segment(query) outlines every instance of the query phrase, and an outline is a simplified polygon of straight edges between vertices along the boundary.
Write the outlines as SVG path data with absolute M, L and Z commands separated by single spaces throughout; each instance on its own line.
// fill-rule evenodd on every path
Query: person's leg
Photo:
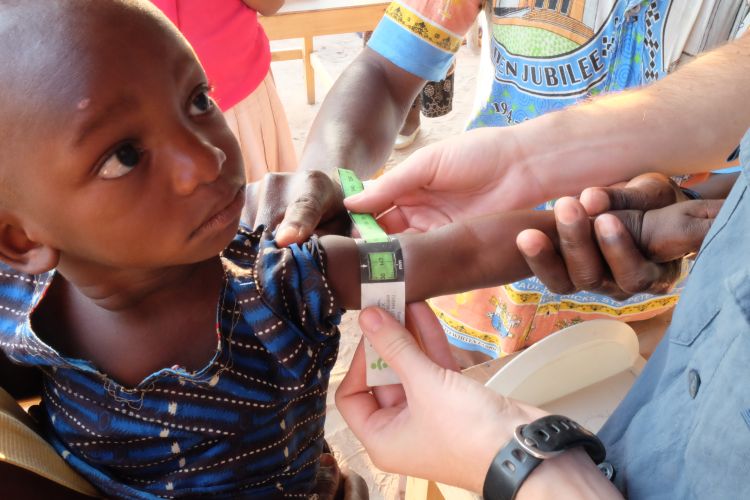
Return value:
M 440 117 L 448 114 L 452 109 L 454 87 L 455 59 L 444 79 L 436 82 L 427 82 L 421 93 L 421 109 L 422 115 L 428 118 Z
M 419 133 L 421 124 L 420 120 L 422 96 L 421 91 L 415 99 L 407 115 L 404 123 L 394 143 L 394 149 L 402 149 L 411 145 L 414 141 Z
M 412 144 L 418 135 L 421 125 L 420 114 L 428 118 L 444 116 L 452 110 L 455 60 L 444 80 L 427 82 L 420 93 L 415 99 L 394 145 L 394 149 L 402 149 Z

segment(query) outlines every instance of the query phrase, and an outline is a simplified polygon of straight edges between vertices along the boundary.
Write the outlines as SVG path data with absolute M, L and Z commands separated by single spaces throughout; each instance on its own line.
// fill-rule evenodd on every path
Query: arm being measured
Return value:
M 413 302 L 432 297 L 509 283 L 531 276 L 532 271 L 516 244 L 517 235 L 527 229 L 535 229 L 544 233 L 556 248 L 560 245 L 555 216 L 552 211 L 525 210 L 495 214 L 443 226 L 425 233 L 405 233 L 398 236 L 403 253 L 405 269 L 406 301 Z M 622 210 L 607 213 L 618 218 L 641 252 L 656 262 L 670 262 L 698 249 L 721 205 L 721 200 L 691 200 L 648 211 Z M 338 236 L 325 236 L 320 239 L 329 263 L 328 278 L 333 290 L 345 308 L 360 309 L 359 257 L 354 239 Z M 589 231 L 594 239 L 594 219 L 589 219 Z M 664 267 L 664 273 L 671 272 L 669 267 Z

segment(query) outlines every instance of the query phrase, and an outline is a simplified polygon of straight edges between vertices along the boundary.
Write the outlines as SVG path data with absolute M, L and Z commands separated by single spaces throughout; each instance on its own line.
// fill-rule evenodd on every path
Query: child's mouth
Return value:
M 243 186 L 236 194 L 230 203 L 210 217 L 191 233 L 190 237 L 192 238 L 206 232 L 210 232 L 224 228 L 238 220 L 240 216 L 245 203 L 245 187 Z

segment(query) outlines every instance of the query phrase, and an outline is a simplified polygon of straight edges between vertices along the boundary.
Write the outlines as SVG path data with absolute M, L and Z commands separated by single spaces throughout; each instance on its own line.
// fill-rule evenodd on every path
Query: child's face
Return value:
M 235 234 L 244 202 L 244 173 L 239 148 L 221 113 L 208 96 L 208 82 L 196 58 L 184 41 L 143 13 L 119 12 L 114 19 L 96 19 L 97 12 L 108 10 L 104 7 L 92 9 L 90 21 L 66 20 L 76 26 L 74 53 L 54 69 L 55 84 L 42 86 L 50 95 L 34 95 L 35 106 L 20 142 L 12 148 L 14 189 L 18 190 L 17 213 L 29 239 L 60 251 L 61 264 L 68 262 L 114 267 L 152 268 L 195 262 L 217 255 Z

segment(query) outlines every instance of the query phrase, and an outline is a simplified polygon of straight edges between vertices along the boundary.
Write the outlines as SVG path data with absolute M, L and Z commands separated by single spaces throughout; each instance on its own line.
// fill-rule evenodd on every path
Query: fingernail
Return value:
M 534 239 L 533 231 L 529 230 L 525 230 L 518 234 L 516 242 L 519 249 L 526 257 L 536 257 L 541 252 L 542 246 Z
M 568 225 L 573 224 L 576 220 L 578 216 L 576 208 L 572 205 L 570 200 L 565 198 L 560 198 L 555 205 L 554 209 L 555 215 L 558 221 L 563 224 Z
M 376 308 L 371 307 L 364 310 L 360 313 L 359 320 L 360 325 L 363 331 L 372 332 L 379 330 L 383 323 L 382 313 Z
M 580 200 L 581 204 L 585 207 L 589 214 L 594 215 L 609 210 L 609 206 L 610 204 L 608 195 L 605 192 L 598 188 L 587 188 L 581 193 Z
M 356 201 L 362 197 L 362 194 L 360 193 L 356 193 L 358 194 L 349 195 L 351 196 L 346 197 L 346 201 Z
M 617 229 L 616 225 L 615 220 L 617 220 L 614 216 L 610 215 L 602 215 L 597 218 L 595 222 L 597 230 L 602 238 L 613 238 L 617 236 Z
M 290 225 L 286 225 L 278 229 L 276 233 L 276 241 L 295 241 L 299 234 L 299 230 L 297 227 Z

